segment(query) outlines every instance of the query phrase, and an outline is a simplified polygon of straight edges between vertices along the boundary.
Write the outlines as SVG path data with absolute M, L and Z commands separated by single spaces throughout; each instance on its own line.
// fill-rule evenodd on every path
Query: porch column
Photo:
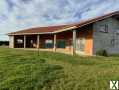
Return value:
M 24 35 L 24 48 L 26 48 L 26 35 Z
M 56 34 L 54 34 L 54 52 L 56 52 Z
M 14 47 L 15 41 L 14 43 L 15 39 L 14 41 L 14 36 L 9 36 L 9 48 L 14 48 L 15 46 Z
M 38 33 L 37 38 L 37 48 L 40 48 L 40 45 L 39 47 L 40 43 L 40 35 Z
M 73 30 L 73 56 L 76 52 L 76 30 Z

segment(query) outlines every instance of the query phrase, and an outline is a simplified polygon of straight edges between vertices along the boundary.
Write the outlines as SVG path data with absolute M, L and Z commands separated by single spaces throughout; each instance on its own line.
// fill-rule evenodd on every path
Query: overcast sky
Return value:
M 42 26 L 53 25 L 64 24 L 76 22 L 79 22 L 84 19 L 93 18 L 93 17 L 102 15 L 110 12 L 119 10 L 119 0 L 0 0 L 0 40 L 8 40 L 8 38 L 5 34 L 9 32 L 12 32 L 27 28 Z

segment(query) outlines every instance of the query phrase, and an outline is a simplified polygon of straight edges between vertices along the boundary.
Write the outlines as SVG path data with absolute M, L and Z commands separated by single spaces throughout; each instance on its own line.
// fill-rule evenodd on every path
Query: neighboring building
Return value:
M 45 27 L 33 28 L 16 32 L 10 33 L 8 34 L 10 38 L 10 48 L 39 48 L 42 50 L 47 50 L 72 54 L 78 53 L 76 54 L 93 55 L 97 52 L 96 51 L 103 49 L 107 50 L 108 53 L 119 53 L 119 13 L 118 11 L 116 12 L 110 13 L 103 16 L 98 17 L 88 20 L 73 24 L 67 25 L 53 26 Z

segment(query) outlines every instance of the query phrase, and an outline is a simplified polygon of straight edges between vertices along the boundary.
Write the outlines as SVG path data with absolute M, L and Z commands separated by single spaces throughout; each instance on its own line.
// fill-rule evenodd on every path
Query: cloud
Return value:
M 0 25 L 1 31 L 0 29 L 0 34 L 4 34 L 9 32 L 16 31 L 23 29 L 32 27 L 43 26 L 59 24 L 65 24 L 69 23 L 78 22 L 81 20 L 87 19 L 90 18 L 104 14 L 110 12 L 114 11 L 119 10 L 119 4 L 118 6 L 119 0 L 81 0 L 1 0 L 0 3 Z M 0 38 L 2 38 L 1 35 Z

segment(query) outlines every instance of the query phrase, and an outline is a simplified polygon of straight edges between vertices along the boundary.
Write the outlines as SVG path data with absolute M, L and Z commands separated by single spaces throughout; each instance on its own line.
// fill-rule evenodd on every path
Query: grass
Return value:
M 119 55 L 107 57 L 92 57 L 76 56 L 72 56 L 58 53 L 44 52 L 40 52 L 39 57 L 37 52 L 35 51 L 29 51 L 12 49 L 4 48 L 0 48 L 0 90 L 109 90 L 109 81 L 112 80 L 119 80 Z

